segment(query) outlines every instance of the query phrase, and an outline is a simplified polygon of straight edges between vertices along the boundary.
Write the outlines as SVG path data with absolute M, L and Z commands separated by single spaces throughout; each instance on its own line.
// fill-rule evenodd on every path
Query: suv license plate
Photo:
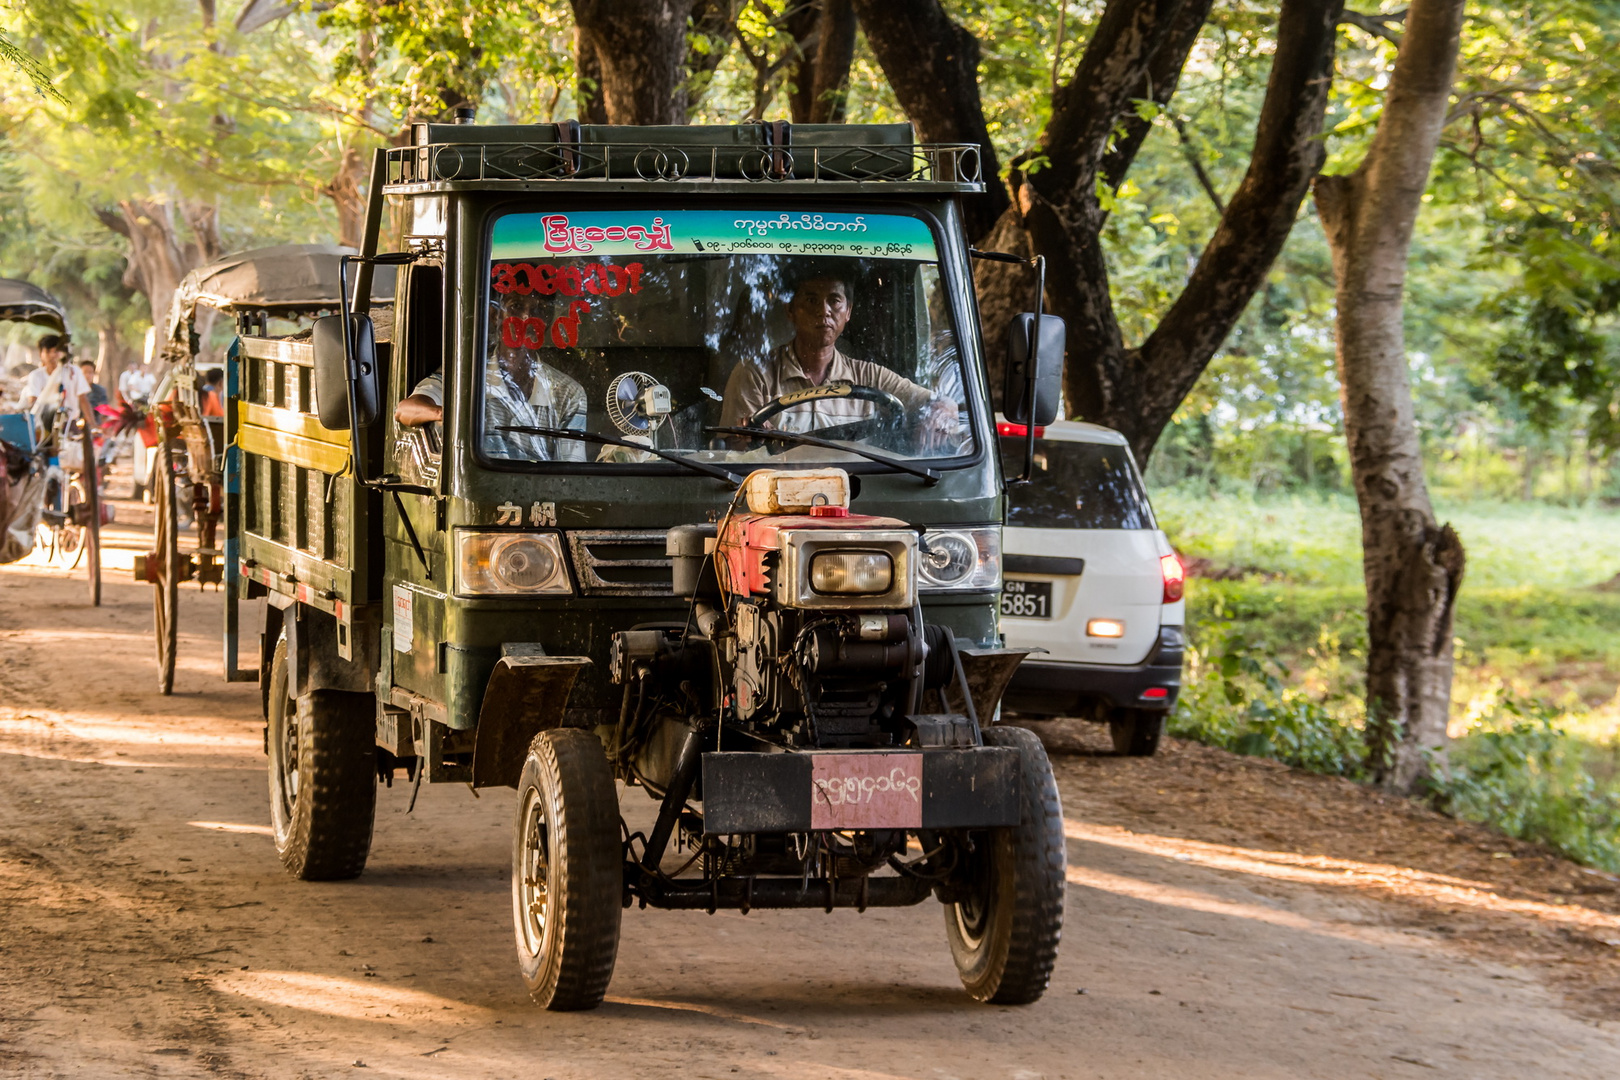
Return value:
M 1000 601 L 1001 616 L 1045 619 L 1052 619 L 1052 583 L 1009 579 L 1004 581 L 1004 587 Z

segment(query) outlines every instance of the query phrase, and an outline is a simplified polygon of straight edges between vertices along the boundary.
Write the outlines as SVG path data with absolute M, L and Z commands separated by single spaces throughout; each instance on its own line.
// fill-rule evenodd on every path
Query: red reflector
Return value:
M 1028 430 L 1026 425 L 1003 422 L 998 422 L 996 426 L 998 436 L 1027 436 Z M 1036 426 L 1034 432 L 1037 438 L 1044 436 L 1044 426 Z
M 1163 583 L 1163 603 L 1171 603 L 1181 600 L 1184 594 L 1186 574 L 1185 569 L 1178 555 L 1170 554 L 1160 558 Z
M 1168 689 L 1163 687 L 1152 687 L 1143 691 L 1141 695 L 1141 699 L 1159 700 L 1166 699 L 1169 695 Z

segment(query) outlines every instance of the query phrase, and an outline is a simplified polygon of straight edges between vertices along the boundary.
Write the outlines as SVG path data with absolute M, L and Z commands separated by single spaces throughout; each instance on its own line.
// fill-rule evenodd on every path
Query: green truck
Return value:
M 1004 491 L 958 199 L 982 190 L 975 146 L 916 146 L 909 126 L 594 127 L 577 125 L 484 126 L 417 124 L 409 146 L 377 153 L 363 250 L 342 259 L 343 309 L 289 335 L 244 321 L 228 367 L 223 552 L 229 599 L 268 598 L 259 658 L 276 850 L 289 873 L 311 880 L 358 876 L 368 857 L 379 781 L 517 788 L 511 888 L 520 972 L 536 1002 L 558 1010 L 599 1004 L 613 972 L 624 909 L 857 908 L 943 903 L 948 942 L 968 992 L 990 1003 L 1029 1003 L 1045 990 L 1060 938 L 1065 870 L 1061 809 L 1049 762 L 1032 734 L 998 724 L 1000 693 L 1023 653 L 1002 648 L 997 621 Z M 1046 423 L 1055 411 L 1063 327 L 1038 313 L 1014 321 L 1006 389 L 1011 418 Z M 646 830 L 631 830 L 620 814 L 637 787 L 657 803 Z M 372 280 L 383 266 L 397 275 L 387 319 L 372 317 Z

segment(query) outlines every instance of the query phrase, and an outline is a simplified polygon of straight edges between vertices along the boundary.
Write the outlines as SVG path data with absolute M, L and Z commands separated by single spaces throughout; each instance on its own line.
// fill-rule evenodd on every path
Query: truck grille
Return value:
M 672 594 L 672 561 L 666 553 L 666 532 L 662 530 L 583 530 L 567 532 L 567 539 L 583 595 L 667 596 Z

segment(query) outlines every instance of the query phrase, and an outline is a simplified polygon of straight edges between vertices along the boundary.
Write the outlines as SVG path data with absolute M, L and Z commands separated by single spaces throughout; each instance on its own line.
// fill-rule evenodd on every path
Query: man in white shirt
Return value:
M 121 399 L 126 403 L 147 403 L 155 388 L 156 382 L 155 378 L 135 363 L 130 363 L 124 372 L 119 376 L 118 389 Z
M 500 430 L 507 425 L 584 430 L 587 402 L 582 386 L 572 377 L 535 357 L 529 350 L 497 344 L 494 357 L 486 363 L 482 449 L 486 457 L 506 460 L 547 461 L 586 461 L 585 445 L 581 442 Z M 443 421 L 443 377 L 441 369 L 424 378 L 396 408 L 395 421 L 404 428 Z
M 53 334 L 41 338 L 38 344 L 42 365 L 28 376 L 21 399 L 22 408 L 41 416 L 65 407 L 71 419 L 93 416 L 89 402 L 89 385 L 79 367 L 67 363 L 68 349 L 66 339 Z

